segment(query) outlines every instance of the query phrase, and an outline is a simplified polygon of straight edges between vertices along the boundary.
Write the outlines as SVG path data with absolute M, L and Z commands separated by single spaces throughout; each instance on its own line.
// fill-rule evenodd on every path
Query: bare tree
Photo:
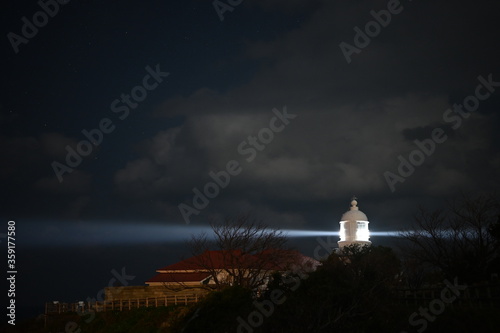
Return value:
M 279 270 L 285 271 L 293 268 L 294 264 L 300 263 L 301 255 L 297 252 L 287 250 L 285 246 L 287 239 L 285 234 L 281 231 L 271 228 L 247 215 L 241 215 L 234 217 L 228 217 L 221 223 L 214 220 L 211 224 L 214 235 L 213 239 L 206 234 L 192 236 L 190 243 L 195 264 L 210 273 L 212 281 L 218 290 L 228 285 L 237 285 L 252 289 L 256 288 L 265 284 L 273 273 Z
M 427 211 L 421 207 L 415 217 L 415 222 L 411 229 L 399 233 L 402 237 L 408 241 L 407 256 L 423 264 L 429 264 L 438 269 L 447 277 L 452 278 L 458 276 L 469 281 L 485 279 L 491 271 L 491 264 L 499 256 L 500 242 L 492 232 L 500 215 L 498 198 L 491 194 L 478 196 L 474 198 L 463 194 L 461 199 L 451 201 L 446 210 Z

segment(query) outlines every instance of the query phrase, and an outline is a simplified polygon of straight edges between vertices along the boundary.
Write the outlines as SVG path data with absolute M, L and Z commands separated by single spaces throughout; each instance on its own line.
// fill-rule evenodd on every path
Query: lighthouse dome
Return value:
M 341 221 L 368 221 L 368 219 L 366 215 L 362 211 L 356 210 L 358 211 L 348 211 L 342 215 Z
M 350 210 L 344 213 L 341 218 L 341 221 L 368 221 L 368 219 L 366 215 L 361 211 L 359 209 L 357 206 L 357 202 L 356 200 L 352 200 Z

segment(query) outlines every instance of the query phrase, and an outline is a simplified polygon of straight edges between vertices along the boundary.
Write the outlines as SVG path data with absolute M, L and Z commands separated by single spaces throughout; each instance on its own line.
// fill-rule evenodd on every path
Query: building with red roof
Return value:
M 243 253 L 239 249 L 229 251 L 206 251 L 198 255 L 164 267 L 157 270 L 157 274 L 145 282 L 150 286 L 163 286 L 175 288 L 196 288 L 205 287 L 215 289 L 225 285 L 240 284 L 252 286 L 260 285 L 268 281 L 269 277 L 275 272 L 298 271 L 310 271 L 315 269 L 319 262 L 296 251 L 286 250 L 267 250 L 255 254 Z

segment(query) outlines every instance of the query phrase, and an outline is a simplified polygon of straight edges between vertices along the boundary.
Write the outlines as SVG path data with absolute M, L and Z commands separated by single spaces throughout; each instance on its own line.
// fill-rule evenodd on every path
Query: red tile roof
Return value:
M 176 283 L 195 282 L 199 282 L 205 279 L 211 275 L 205 272 L 195 272 L 193 273 L 160 273 L 149 279 L 146 283 L 158 282 L 165 283 Z
M 283 250 L 276 250 L 270 249 L 257 254 L 242 254 L 241 250 L 223 251 L 206 251 L 201 254 L 164 267 L 157 270 L 158 274 L 146 282 L 190 282 L 201 281 L 210 275 L 206 270 L 213 269 L 221 269 L 234 267 L 241 268 L 282 271 L 301 267 L 310 261 L 315 262 L 314 267 L 318 265 L 315 260 L 303 255 L 297 251 Z
M 242 267 L 246 265 L 250 266 L 256 259 L 254 256 L 249 254 L 243 255 L 240 250 L 236 250 L 232 251 L 207 251 L 197 256 L 192 257 L 171 265 L 166 266 L 157 270 L 158 271 L 174 271 L 191 270 L 218 269 L 233 267 Z

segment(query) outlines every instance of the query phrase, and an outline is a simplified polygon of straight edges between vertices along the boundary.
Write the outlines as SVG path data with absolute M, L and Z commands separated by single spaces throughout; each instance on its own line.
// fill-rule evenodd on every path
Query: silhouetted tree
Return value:
M 198 265 L 210 273 L 213 282 L 218 290 L 230 285 L 254 289 L 267 283 L 270 277 L 277 269 L 285 271 L 293 268 L 294 264 L 300 262 L 300 255 L 296 252 L 285 249 L 287 240 L 286 236 L 282 231 L 271 228 L 267 225 L 246 215 L 241 215 L 234 217 L 228 217 L 222 222 L 212 221 L 211 225 L 214 235 L 213 239 L 206 234 L 192 236 L 190 247 Z M 223 263 L 222 267 L 214 262 L 214 256 L 206 255 L 211 250 L 218 251 L 218 261 Z
M 406 252 L 408 257 L 423 264 L 429 264 L 443 273 L 445 277 L 452 278 L 457 276 L 469 282 L 487 279 L 492 269 L 492 264 L 499 256 L 500 242 L 498 236 L 498 219 L 500 214 L 498 198 L 491 194 L 474 197 L 463 195 L 461 199 L 451 201 L 446 209 L 430 211 L 420 208 L 415 217 L 415 222 L 411 229 L 403 231 L 399 234 L 409 242 Z

